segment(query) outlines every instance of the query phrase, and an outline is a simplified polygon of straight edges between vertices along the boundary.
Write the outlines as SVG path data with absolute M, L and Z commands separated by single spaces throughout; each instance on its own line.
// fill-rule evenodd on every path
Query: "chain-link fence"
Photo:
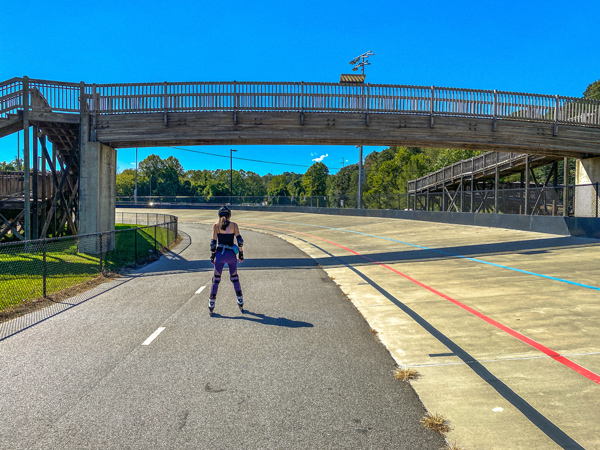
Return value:
M 510 214 L 599 217 L 600 207 L 599 183 L 586 185 L 548 186 L 513 189 L 459 190 L 447 190 L 443 192 L 430 192 L 362 195 L 362 209 L 385 209 Z M 358 204 L 357 194 L 352 195 L 320 196 L 236 196 L 204 197 L 200 196 L 190 197 L 138 197 L 137 201 L 132 197 L 117 197 L 118 205 L 145 205 L 165 207 L 174 206 L 210 206 L 222 204 L 249 206 L 305 206 L 321 208 L 357 208 Z
M 121 269 L 141 262 L 170 248 L 177 239 L 178 231 L 177 217 L 162 214 L 117 213 L 118 229 L 114 231 L 85 235 L 0 244 L 0 311 L 20 306 L 24 303 L 32 300 L 76 291 L 76 286 L 94 279 L 102 274 L 117 272 Z
M 427 192 L 410 195 L 409 209 L 432 211 L 439 211 L 528 215 L 562 216 L 599 217 L 600 209 L 600 197 L 597 184 L 590 185 L 550 186 L 531 188 L 488 190 L 473 190 L 437 192 Z

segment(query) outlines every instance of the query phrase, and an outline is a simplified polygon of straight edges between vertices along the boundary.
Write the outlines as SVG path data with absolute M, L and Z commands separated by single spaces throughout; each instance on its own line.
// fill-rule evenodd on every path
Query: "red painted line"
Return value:
M 302 232 L 280 228 L 261 225 L 247 224 L 247 225 L 295 233 L 323 241 L 329 243 L 365 259 L 371 262 L 389 270 L 401 276 L 411 282 L 458 306 L 468 312 L 490 324 L 536 349 L 569 368 L 600 385 L 600 375 L 597 374 L 581 366 L 561 355 L 557 352 L 518 332 L 508 327 L 461 302 L 385 264 L 372 259 L 353 250 L 332 241 Z

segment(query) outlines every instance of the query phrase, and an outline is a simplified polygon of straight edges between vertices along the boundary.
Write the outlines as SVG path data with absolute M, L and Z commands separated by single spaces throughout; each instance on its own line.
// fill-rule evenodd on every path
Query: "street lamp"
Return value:
M 233 152 L 237 152 L 238 151 L 234 149 L 230 149 L 230 204 L 232 201 L 233 193 L 232 174 L 232 154 Z
M 362 69 L 362 73 L 364 76 L 364 68 L 366 65 L 370 65 L 370 64 L 367 60 L 368 56 L 373 56 L 374 54 L 371 49 L 369 51 L 362 54 L 350 61 L 350 65 L 355 65 L 355 67 L 351 70 L 356 71 L 360 68 Z

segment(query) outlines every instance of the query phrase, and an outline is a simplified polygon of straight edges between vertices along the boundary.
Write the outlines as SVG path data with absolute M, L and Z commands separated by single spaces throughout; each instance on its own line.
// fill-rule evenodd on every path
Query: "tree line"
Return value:
M 356 197 L 358 193 L 358 163 L 343 167 L 335 174 L 330 174 L 326 164 L 317 161 L 304 173 L 285 172 L 277 175 L 269 174 L 261 176 L 251 171 L 237 170 L 185 170 L 176 157 L 161 158 L 157 155 L 150 155 L 139 164 L 137 183 L 139 196 L 200 196 L 204 197 L 237 196 L 283 196 L 287 197 L 336 196 Z M 407 192 L 407 182 L 455 162 L 466 159 L 481 153 L 476 151 L 464 150 L 406 147 L 390 147 L 380 151 L 373 151 L 367 155 L 364 162 L 363 189 L 364 196 L 387 194 L 401 194 Z M 136 169 L 126 169 L 117 175 L 117 196 L 134 196 Z

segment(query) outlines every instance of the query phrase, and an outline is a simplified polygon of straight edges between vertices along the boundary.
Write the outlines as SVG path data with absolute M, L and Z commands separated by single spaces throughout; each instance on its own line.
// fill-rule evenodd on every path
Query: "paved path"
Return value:
M 240 275 L 249 311 L 242 315 L 237 308 L 233 289 L 225 275 L 222 283 L 214 318 L 207 315 L 207 291 L 212 267 L 208 261 L 209 226 L 181 223 L 181 228 L 188 236 L 175 253 L 126 277 L 98 287 L 77 304 L 42 321 L 38 314 L 28 318 L 35 325 L 16 333 L 15 324 L 2 324 L 5 338 L 0 341 L 0 449 L 232 449 L 308 448 L 439 449 L 445 445 L 441 437 L 418 424 L 425 411 L 412 387 L 393 378 L 395 362 L 354 306 L 315 261 L 290 244 L 268 235 L 244 230 L 248 260 L 241 265 Z
M 455 426 L 448 438 L 468 449 L 600 449 L 598 419 L 600 412 L 600 241 L 509 230 L 451 225 L 393 219 L 238 211 L 233 216 L 244 228 L 280 236 L 313 257 L 340 286 L 374 329 L 399 365 L 417 368 L 422 377 L 412 384 L 428 410 L 441 412 Z M 183 221 L 211 223 L 216 212 L 172 210 Z M 249 259 L 253 257 L 254 247 L 250 241 L 246 250 Z

